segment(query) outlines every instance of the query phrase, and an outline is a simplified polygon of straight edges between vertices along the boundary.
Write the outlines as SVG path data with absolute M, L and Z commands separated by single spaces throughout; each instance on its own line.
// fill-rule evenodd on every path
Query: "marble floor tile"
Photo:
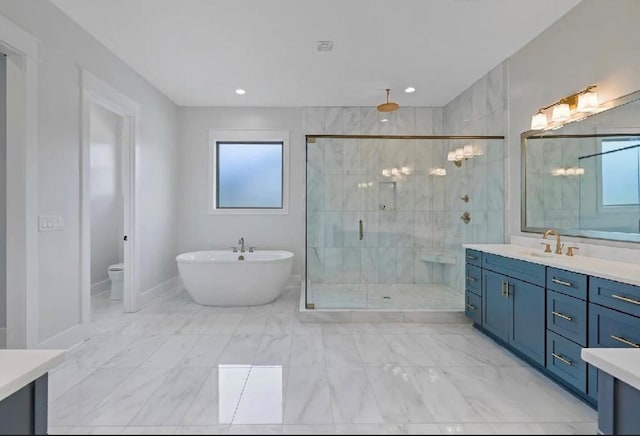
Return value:
M 187 322 L 180 327 L 177 332 L 179 334 L 188 335 L 192 334 L 199 335 L 205 334 L 209 329 L 216 319 L 219 314 L 207 311 L 202 311 L 192 316 L 187 318 Z
M 597 425 L 594 423 L 492 423 L 491 426 L 495 434 L 502 435 L 564 435 L 587 434 L 597 434 Z
M 262 335 L 231 335 L 227 345 L 221 354 L 218 360 L 218 364 L 252 364 L 259 346 L 262 339 Z
M 163 369 L 176 367 L 190 351 L 198 340 L 198 336 L 188 335 L 173 335 L 167 337 L 166 341 L 139 366 L 142 368 L 156 368 Z
M 360 367 L 363 363 L 352 335 L 323 335 L 324 349 L 327 367 L 334 367 L 355 366 Z
M 451 434 L 470 435 L 474 434 L 481 435 L 491 435 L 495 434 L 492 427 L 488 424 L 484 423 L 448 423 L 444 424 L 439 424 L 441 434 Z
M 168 315 L 165 313 L 149 313 L 140 311 L 142 312 L 136 316 L 133 321 L 126 326 L 121 332 L 122 335 L 132 335 L 136 336 L 153 334 L 154 327 L 163 321 Z
M 295 435 L 330 435 L 335 434 L 335 425 L 282 425 L 282 434 Z
M 206 367 L 210 368 L 216 366 L 222 353 L 227 346 L 231 337 L 228 334 L 223 336 L 199 336 L 194 345 L 179 364 L 182 367 Z
M 289 366 L 294 367 L 303 367 L 325 365 L 324 345 L 322 336 L 312 335 L 294 335 L 292 338 L 291 353 L 290 355 Z
M 335 427 L 336 434 L 341 435 L 349 435 L 380 434 L 389 434 L 387 427 L 383 424 L 336 424 Z
M 217 434 L 228 434 L 229 430 L 229 426 L 183 426 L 179 427 L 175 434 L 193 435 L 196 434 L 212 435 Z
M 127 345 L 121 352 L 117 354 L 105 363 L 102 367 L 109 368 L 134 368 L 138 367 L 160 348 L 160 346 L 167 341 L 167 336 L 132 336 L 132 342 Z
M 259 313 L 247 312 L 243 318 L 240 321 L 236 329 L 233 333 L 235 335 L 263 335 L 268 317 L 268 313 Z
M 424 398 L 412 379 L 412 368 L 388 365 L 381 367 L 366 367 L 366 373 L 375 393 L 375 396 L 385 423 L 393 424 L 408 423 L 429 423 L 436 422 L 426 403 L 427 398 Z
M 218 368 L 214 367 L 210 372 L 198 391 L 196 396 L 190 405 L 183 419 L 182 424 L 188 426 L 205 426 L 218 425 L 220 422 L 219 415 L 220 411 L 219 398 L 219 387 L 218 383 L 219 377 Z M 244 384 L 249 371 L 243 371 L 237 378 L 237 372 L 230 377 L 228 375 L 228 380 L 238 380 L 236 390 L 229 390 L 234 394 L 226 401 L 233 403 L 224 410 L 232 410 L 229 412 L 225 412 L 228 418 L 222 420 L 229 424 L 232 422 L 233 412 L 240 398 L 241 390 Z M 225 373 L 229 374 L 230 370 Z
M 398 364 L 397 359 L 385 339 L 382 335 L 368 334 L 355 334 L 354 337 L 355 342 L 363 362 L 368 365 Z
M 218 315 L 214 321 L 209 327 L 206 332 L 206 334 L 211 335 L 232 335 L 238 327 L 241 321 L 246 314 L 242 312 L 238 313 L 232 312 L 223 312 L 218 314 Z
M 152 395 L 168 377 L 169 373 L 169 369 L 155 369 L 145 368 L 135 370 L 102 401 L 82 420 L 81 425 L 94 426 L 126 426 Z
M 51 435 L 61 435 L 68 434 L 73 428 L 74 427 L 60 426 L 53 426 L 49 425 L 48 428 L 48 434 Z
M 233 425 L 228 429 L 228 434 L 245 434 L 262 435 L 277 434 L 281 434 L 282 426 L 280 425 Z
M 72 388 L 55 400 L 49 403 L 48 418 L 49 425 L 58 426 L 75 426 L 120 384 L 134 371 L 130 369 L 108 368 L 110 369 L 98 369 L 86 377 Z
M 439 424 L 387 424 L 386 427 L 388 434 L 417 435 L 437 435 L 442 434 Z
M 293 333 L 294 318 L 291 314 L 287 313 L 271 313 L 267 319 L 264 331 L 264 335 L 292 335 Z
M 98 368 L 126 348 L 132 341 L 131 337 L 119 335 L 112 335 L 108 336 L 98 336 L 90 338 L 82 344 L 70 351 L 67 355 L 64 364 L 60 367 L 65 368 L 75 367 L 76 368 Z
M 123 429 L 121 434 L 126 435 L 167 435 L 176 434 L 176 433 L 180 427 L 176 426 L 128 426 Z
M 326 370 L 323 366 L 319 366 L 311 367 L 308 366 L 304 367 L 290 367 L 287 379 L 287 385 L 285 397 L 284 416 L 283 424 L 333 424 L 331 402 L 331 398 Z
M 148 425 L 181 425 L 184 416 L 210 371 L 205 368 L 174 368 L 169 374 L 165 381 L 161 385 L 153 394 L 129 423 L 131 425 L 141 426 Z
M 422 345 L 414 335 L 384 335 L 384 338 L 391 349 L 399 365 L 406 366 L 435 366 L 436 364 L 434 359 L 427 350 Z
M 88 376 L 96 370 L 95 368 L 90 368 L 84 369 L 72 367 L 60 367 L 50 372 L 48 379 L 48 395 L 49 401 L 54 401 Z
M 122 434 L 124 427 L 120 426 L 76 426 L 70 430 L 67 434 L 72 435 L 103 435 L 118 434 Z
M 380 423 L 385 423 L 374 393 L 374 389 L 368 378 L 364 366 L 360 367 L 332 368 L 327 368 L 328 379 L 330 387 L 332 408 L 334 421 L 337 424 Z
M 254 361 L 254 365 L 276 365 L 287 366 L 290 358 L 292 336 L 288 335 L 264 335 L 259 345 Z

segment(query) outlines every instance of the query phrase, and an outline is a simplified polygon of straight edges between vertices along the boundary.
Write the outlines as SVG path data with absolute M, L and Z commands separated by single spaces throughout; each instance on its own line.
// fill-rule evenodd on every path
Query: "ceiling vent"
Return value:
M 329 52 L 333 50 L 334 45 L 334 41 L 317 41 L 316 44 L 316 51 L 319 52 Z

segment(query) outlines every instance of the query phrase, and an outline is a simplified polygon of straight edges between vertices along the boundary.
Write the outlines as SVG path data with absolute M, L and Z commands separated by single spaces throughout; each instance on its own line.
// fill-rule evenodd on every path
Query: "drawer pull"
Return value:
M 611 338 L 615 340 L 625 344 L 632 347 L 636 348 L 640 348 L 640 345 L 630 341 L 622 337 L 621 337 L 614 335 L 610 335 Z
M 466 304 L 466 306 L 469 310 L 474 311 L 476 310 L 476 306 L 472 304 Z
M 470 276 L 466 276 L 466 280 L 468 281 L 475 282 L 478 280 L 475 278 Z
M 566 320 L 568 321 L 572 321 L 573 318 L 570 316 L 565 315 L 561 313 L 554 311 L 552 311 L 552 315 L 553 315 Z
M 475 256 L 467 255 L 467 257 L 466 255 L 467 259 L 472 260 L 477 260 L 477 257 Z
M 554 353 L 552 353 L 552 355 L 554 358 L 559 360 L 569 366 L 572 366 L 573 362 L 565 358 L 558 354 Z
M 573 287 L 572 283 L 558 279 L 556 277 L 552 277 L 552 282 L 558 284 L 569 287 Z
M 640 305 L 640 301 L 626 297 L 614 294 L 612 294 L 611 297 L 625 302 L 634 304 L 639 305 Z

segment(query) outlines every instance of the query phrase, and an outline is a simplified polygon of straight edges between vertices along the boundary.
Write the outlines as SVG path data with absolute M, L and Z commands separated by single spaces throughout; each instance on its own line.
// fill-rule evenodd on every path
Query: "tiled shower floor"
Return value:
M 464 311 L 464 293 L 441 284 L 312 284 L 307 287 L 308 296 L 307 301 L 314 304 L 317 309 L 416 309 Z
M 122 314 L 121 306 L 104 301 L 95 305 L 91 338 L 68 353 L 65 363 L 50 373 L 49 434 L 481 434 L 595 434 L 597 413 L 467 324 L 373 323 L 303 323 L 298 320 L 299 289 L 290 289 L 270 305 L 247 308 L 215 308 L 196 305 L 185 292 L 177 292 L 133 314 Z

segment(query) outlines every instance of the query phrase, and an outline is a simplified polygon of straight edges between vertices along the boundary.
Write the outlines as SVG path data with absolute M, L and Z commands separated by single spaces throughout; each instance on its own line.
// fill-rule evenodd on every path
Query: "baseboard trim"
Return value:
M 5 328 L 0 328 L 0 349 L 5 349 L 7 344 L 7 329 Z
M 91 291 L 91 296 L 93 296 L 103 292 L 109 290 L 111 286 L 111 282 L 110 279 L 107 279 L 93 284 L 92 283 L 90 293 Z
M 141 293 L 138 297 L 138 307 L 141 308 L 145 306 L 155 299 L 178 289 L 182 286 L 179 276 L 176 276 L 149 289 Z
M 44 349 L 69 349 L 84 341 L 89 335 L 89 330 L 88 325 L 78 324 L 62 332 L 57 334 L 50 338 L 40 342 L 37 348 Z

